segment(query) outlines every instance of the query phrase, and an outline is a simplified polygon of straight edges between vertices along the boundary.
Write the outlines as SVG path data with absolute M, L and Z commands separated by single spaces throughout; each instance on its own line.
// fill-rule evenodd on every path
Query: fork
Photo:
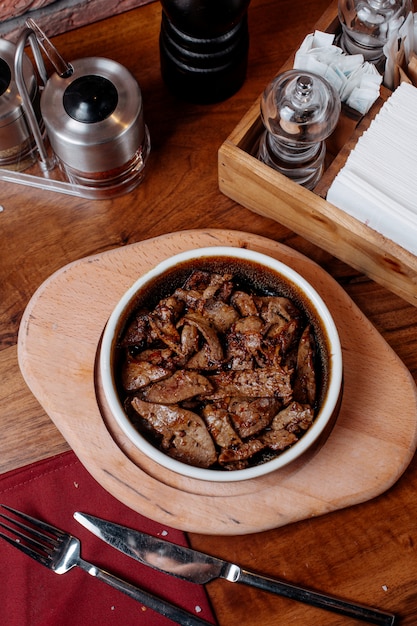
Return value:
M 93 576 L 175 622 L 184 626 L 213 626 L 208 622 L 192 614 L 173 604 L 149 593 L 88 562 L 81 558 L 81 544 L 78 538 L 51 525 L 5 505 L 1 503 L 0 507 L 13 514 L 18 518 L 30 524 L 30 526 L 0 512 L 0 518 L 9 524 L 0 521 L 0 526 L 9 532 L 11 536 L 0 531 L 0 536 L 10 544 L 57 574 L 64 574 L 74 567 L 77 566 Z

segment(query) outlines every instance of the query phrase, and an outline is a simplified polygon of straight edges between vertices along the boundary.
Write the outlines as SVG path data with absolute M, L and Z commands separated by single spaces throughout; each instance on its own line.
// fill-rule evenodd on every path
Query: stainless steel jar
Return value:
M 22 106 L 22 100 L 15 81 L 14 62 L 16 46 L 7 40 L 0 38 L 0 167 L 20 171 L 25 169 L 36 160 L 36 148 L 34 139 L 29 129 Z M 39 118 L 39 95 L 36 77 L 31 63 L 25 54 L 22 62 L 23 76 L 32 105 Z
M 149 133 L 144 122 L 141 90 L 136 80 L 124 66 L 108 58 L 90 57 L 66 62 L 45 35 L 32 20 L 27 20 L 29 27 L 24 30 L 18 41 L 15 62 L 16 82 L 23 101 L 23 106 L 38 149 L 40 166 L 46 172 L 53 170 L 57 163 L 74 190 L 81 195 L 93 198 L 104 198 L 125 193 L 137 186 L 143 178 L 146 161 L 150 151 Z M 43 137 L 24 82 L 22 56 L 27 40 L 31 44 L 38 71 L 44 85 L 40 100 L 40 111 L 46 137 Z M 40 47 L 50 60 L 56 71 L 48 78 Z
M 41 98 L 41 113 L 52 148 L 66 174 L 74 182 L 87 185 L 115 185 L 122 184 L 133 177 L 144 156 L 144 146 L 149 145 L 143 114 L 142 96 L 138 83 L 126 68 L 111 59 L 93 57 L 79 59 L 70 63 L 72 74 L 66 78 L 55 73 L 49 78 Z

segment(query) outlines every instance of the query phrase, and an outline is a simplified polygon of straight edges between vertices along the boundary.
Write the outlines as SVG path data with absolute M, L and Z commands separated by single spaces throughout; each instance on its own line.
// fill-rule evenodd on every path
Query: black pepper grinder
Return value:
M 191 102 L 208 104 L 225 100 L 236 92 L 242 85 L 246 77 L 249 39 L 247 12 L 251 0 L 161 0 L 162 14 L 160 37 L 160 57 L 162 77 L 172 92 L 180 98 Z

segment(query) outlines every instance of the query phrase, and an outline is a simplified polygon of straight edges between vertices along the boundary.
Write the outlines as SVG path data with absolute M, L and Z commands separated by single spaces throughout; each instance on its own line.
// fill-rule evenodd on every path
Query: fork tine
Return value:
M 0 531 L 0 537 L 19 550 L 28 556 L 29 556 L 38 562 L 48 567 L 48 557 L 45 553 L 44 555 L 17 540 L 12 538 Z M 10 529 L 3 524 L 0 525 L 10 531 Z
M 12 529 L 0 521 L 0 526 L 15 533 L 18 536 L 40 546 L 44 546 L 40 542 L 35 540 L 34 537 L 40 539 L 49 543 L 57 544 L 57 539 L 52 536 L 46 534 L 41 532 L 35 528 L 30 527 L 24 524 L 5 515 L 0 513 L 0 518 L 5 520 L 20 529 L 31 533 L 32 537 L 28 537 L 16 529 Z
M 31 522 L 36 528 L 40 528 L 44 530 L 57 537 L 62 538 L 67 534 L 58 528 L 45 522 L 30 516 L 11 507 L 3 504 L 1 504 L 0 507 L 5 509 L 24 520 Z
M 5 505 L 0 506 L 13 513 L 17 516 L 32 523 L 36 527 L 31 527 L 1 513 L 0 518 L 10 523 L 7 525 L 0 520 L 0 526 L 9 532 L 14 537 L 11 537 L 0 531 L 0 536 L 13 546 L 42 564 L 46 566 L 50 566 L 50 556 L 52 552 L 57 546 L 62 532 L 58 529 Z M 48 535 L 38 529 L 40 527 L 50 533 Z M 55 536 L 59 533 L 60 536 Z
M 49 540 L 50 538 L 37 531 L 17 522 L 6 516 L 0 514 L 0 517 L 8 522 L 12 523 L 23 530 L 26 530 L 32 533 L 34 535 L 31 537 L 26 535 L 15 528 L 7 525 L 0 521 L 0 526 L 6 530 L 12 533 L 17 537 L 21 539 L 25 540 L 38 547 L 43 548 L 44 544 L 41 543 L 35 539 L 35 536 L 40 539 L 44 537 Z

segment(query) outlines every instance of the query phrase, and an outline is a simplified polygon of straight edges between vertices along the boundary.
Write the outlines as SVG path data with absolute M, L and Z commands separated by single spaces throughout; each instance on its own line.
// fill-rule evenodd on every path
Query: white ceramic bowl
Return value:
M 100 372 L 105 398 L 114 418 L 121 429 L 133 444 L 144 454 L 162 466 L 179 474 L 197 479 L 221 482 L 241 481 L 270 473 L 291 463 L 309 450 L 317 448 L 328 435 L 337 418 L 342 392 L 342 351 L 336 326 L 326 305 L 314 288 L 299 274 L 286 265 L 268 256 L 251 250 L 225 246 L 221 247 L 211 247 L 187 251 L 168 258 L 139 278 L 122 297 L 112 312 L 104 331 L 100 355 Z M 157 298 L 169 296 L 183 282 L 185 270 L 189 272 L 195 266 L 201 269 L 220 262 L 245 267 L 251 274 L 251 278 L 259 275 L 262 283 L 263 270 L 272 277 L 281 293 L 284 285 L 284 295 L 288 295 L 304 312 L 320 338 L 322 362 L 326 371 L 325 382 L 322 386 L 320 405 L 313 423 L 297 442 L 272 459 L 260 464 L 238 470 L 207 469 L 193 466 L 172 458 L 148 441 L 132 423 L 123 407 L 123 402 L 118 394 L 116 355 L 119 339 L 140 297 L 145 297 L 145 303 L 151 284 L 167 285 L 167 291 Z M 175 285 L 176 276 L 182 268 L 182 279 Z

